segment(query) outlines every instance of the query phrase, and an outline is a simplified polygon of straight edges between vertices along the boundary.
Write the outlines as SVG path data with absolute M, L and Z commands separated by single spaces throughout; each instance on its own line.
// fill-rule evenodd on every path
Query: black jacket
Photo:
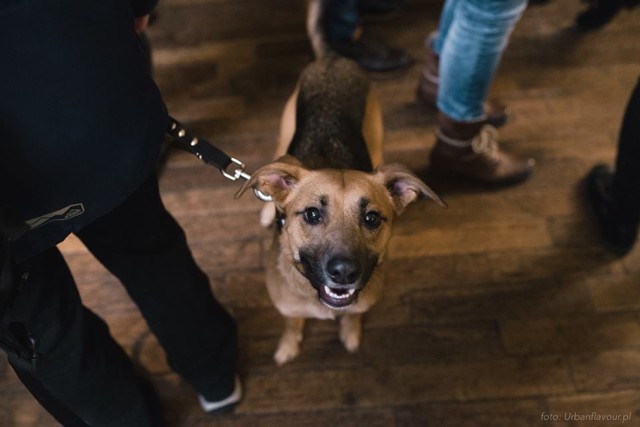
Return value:
M 77 230 L 116 206 L 152 173 L 168 122 L 167 112 L 158 89 L 149 74 L 146 58 L 133 27 L 133 18 L 148 13 L 158 0 L 0 0 L 0 206 L 30 225 L 31 229 L 13 245 L 17 259 L 24 259 L 63 240 L 69 233 Z

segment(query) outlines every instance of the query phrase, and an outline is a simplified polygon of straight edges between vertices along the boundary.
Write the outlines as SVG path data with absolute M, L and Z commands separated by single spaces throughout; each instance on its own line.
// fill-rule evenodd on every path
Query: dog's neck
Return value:
M 289 148 L 288 153 L 300 161 L 307 169 L 352 169 L 372 173 L 373 167 L 366 144 L 361 132 L 351 132 L 343 128 L 341 133 L 325 135 L 318 131 L 309 134 L 303 131 L 296 132 Z M 309 124 L 310 128 L 315 126 Z

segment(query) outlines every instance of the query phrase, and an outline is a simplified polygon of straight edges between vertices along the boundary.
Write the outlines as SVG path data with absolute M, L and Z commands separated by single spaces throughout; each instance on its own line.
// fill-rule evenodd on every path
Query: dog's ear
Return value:
M 430 198 L 443 208 L 447 206 L 445 202 L 430 188 L 421 180 L 408 170 L 405 166 L 398 164 L 381 165 L 374 174 L 380 179 L 390 194 L 394 203 L 395 209 L 398 214 L 402 213 L 408 204 L 416 200 L 421 197 L 425 196 Z
M 258 169 L 234 196 L 238 198 L 250 187 L 260 191 L 264 194 L 272 197 L 274 202 L 282 202 L 286 197 L 289 192 L 307 171 L 298 160 L 291 156 L 285 155 L 271 163 Z

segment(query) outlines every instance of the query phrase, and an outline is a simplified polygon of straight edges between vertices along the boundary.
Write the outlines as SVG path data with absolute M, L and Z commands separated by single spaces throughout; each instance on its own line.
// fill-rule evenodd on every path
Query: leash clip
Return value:
M 232 181 L 236 181 L 237 179 L 242 178 L 248 181 L 251 179 L 251 175 L 245 172 L 245 164 L 237 159 L 233 158 L 230 158 L 231 162 L 239 166 L 235 170 L 233 175 L 229 174 L 225 169 L 220 169 L 223 176 Z M 254 195 L 260 200 L 264 202 L 269 202 L 273 200 L 271 196 L 264 193 L 259 190 L 254 188 Z
M 207 164 L 212 165 L 219 169 L 222 175 L 233 182 L 241 178 L 250 181 L 251 175 L 245 172 L 246 165 L 239 160 L 228 155 L 208 142 L 192 136 L 187 131 L 179 122 L 170 116 L 170 125 L 167 131 L 170 136 L 185 149 Z M 254 188 L 254 193 L 257 198 L 264 202 L 272 201 L 272 197 Z M 227 170 L 232 163 L 236 166 L 233 173 L 227 172 Z
M 220 169 L 223 176 L 232 181 L 242 178 L 248 180 L 252 177 L 245 172 L 245 164 L 237 159 L 233 158 L 230 158 L 231 162 L 239 166 L 235 170 L 233 175 L 229 174 L 225 169 Z

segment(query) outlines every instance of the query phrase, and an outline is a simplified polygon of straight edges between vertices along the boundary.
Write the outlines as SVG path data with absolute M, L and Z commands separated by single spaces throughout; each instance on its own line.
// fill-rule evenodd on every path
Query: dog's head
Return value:
M 316 291 L 321 302 L 334 309 L 346 308 L 355 303 L 361 290 L 366 286 L 376 267 L 384 258 L 394 218 L 403 211 L 408 204 L 422 196 L 427 196 L 444 206 L 442 200 L 423 182 L 402 166 L 395 164 L 382 166 L 371 174 L 353 170 L 307 170 L 292 156 L 285 156 L 259 169 L 240 191 L 239 196 L 248 186 L 272 197 L 278 212 L 282 257 L 295 266 L 299 272 L 305 276 Z

